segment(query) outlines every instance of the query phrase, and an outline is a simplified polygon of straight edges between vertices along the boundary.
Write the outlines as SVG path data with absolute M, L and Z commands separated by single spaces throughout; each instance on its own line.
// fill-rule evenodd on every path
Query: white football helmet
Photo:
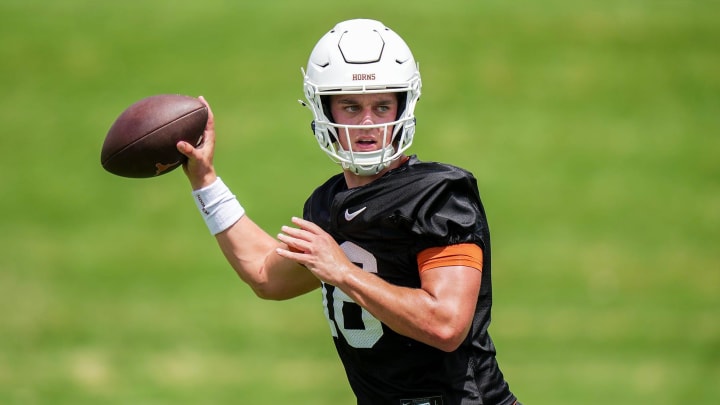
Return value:
M 414 109 L 421 93 L 421 81 L 418 66 L 408 46 L 401 37 L 378 21 L 363 19 L 355 19 L 339 23 L 319 40 L 311 54 L 304 74 L 304 94 L 309 104 L 302 103 L 310 108 L 314 117 L 312 127 L 316 138 L 322 150 L 335 162 L 358 175 L 373 175 L 379 173 L 411 146 L 415 129 Z M 326 96 L 341 94 L 387 93 L 399 92 L 398 116 L 394 122 L 375 125 L 339 125 L 330 119 L 331 114 L 326 110 L 328 103 Z M 349 137 L 349 129 L 382 127 L 386 136 L 389 128 L 393 128 L 392 141 L 374 152 L 358 152 L 340 147 L 339 136 Z

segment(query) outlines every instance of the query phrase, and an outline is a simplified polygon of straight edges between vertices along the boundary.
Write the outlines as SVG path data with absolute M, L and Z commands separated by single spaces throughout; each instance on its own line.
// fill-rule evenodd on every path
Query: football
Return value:
M 164 94 L 151 96 L 135 102 L 119 115 L 108 131 L 103 144 L 101 154 L 101 163 L 104 169 L 113 174 L 124 177 L 137 178 L 155 177 L 168 173 L 183 164 L 187 158 L 176 149 L 176 144 L 182 140 L 196 146 L 200 145 L 208 117 L 207 107 L 197 98 L 181 95 Z

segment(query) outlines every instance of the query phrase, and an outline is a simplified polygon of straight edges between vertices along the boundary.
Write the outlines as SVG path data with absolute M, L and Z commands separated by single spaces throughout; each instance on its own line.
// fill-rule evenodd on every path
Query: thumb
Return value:
M 188 157 L 192 157 L 192 154 L 194 147 L 187 142 L 183 141 L 179 141 L 176 145 L 177 150 L 184 155 Z

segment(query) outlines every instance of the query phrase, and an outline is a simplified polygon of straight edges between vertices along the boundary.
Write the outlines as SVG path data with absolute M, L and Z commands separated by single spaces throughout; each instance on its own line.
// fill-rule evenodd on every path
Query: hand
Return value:
M 182 141 L 178 142 L 176 146 L 179 151 L 189 159 L 183 165 L 183 169 L 191 184 L 193 191 L 210 185 L 216 180 L 217 176 L 213 164 L 215 141 L 214 116 L 210 107 L 204 97 L 200 96 L 199 99 L 208 109 L 208 120 L 204 131 L 202 144 L 196 147 L 187 142 Z
M 288 249 L 278 248 L 277 253 L 281 256 L 294 261 L 302 265 L 312 272 L 318 279 L 332 285 L 339 286 L 343 284 L 343 278 L 356 267 L 347 257 L 342 249 L 328 233 L 312 222 L 299 218 L 293 217 L 292 222 L 299 227 L 282 226 L 282 233 L 278 235 L 278 239 L 286 244 Z

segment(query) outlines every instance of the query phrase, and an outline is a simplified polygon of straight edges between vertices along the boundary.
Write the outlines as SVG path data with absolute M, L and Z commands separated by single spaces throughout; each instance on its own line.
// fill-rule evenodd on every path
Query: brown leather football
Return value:
M 104 169 L 113 174 L 124 177 L 139 178 L 153 177 L 165 174 L 182 165 L 187 158 L 177 150 L 176 145 L 181 140 L 197 146 L 201 144 L 204 130 L 208 117 L 207 107 L 197 98 L 183 95 L 162 94 L 148 97 L 138 101 L 127 108 L 114 122 L 107 133 L 101 152 L 101 163 Z

